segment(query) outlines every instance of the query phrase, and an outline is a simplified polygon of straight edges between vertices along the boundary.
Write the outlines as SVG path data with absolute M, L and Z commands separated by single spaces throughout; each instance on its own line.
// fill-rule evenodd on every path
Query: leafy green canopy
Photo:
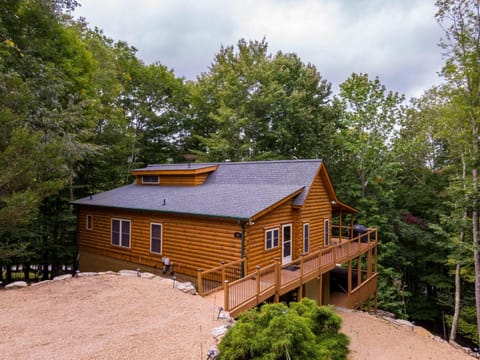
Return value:
M 203 159 L 211 161 L 289 158 L 312 158 L 325 157 L 327 150 L 331 148 L 335 116 L 335 108 L 330 102 L 331 86 L 326 80 L 322 79 L 315 66 L 303 63 L 297 55 L 278 52 L 274 56 L 268 53 L 268 45 L 265 40 L 258 42 L 239 40 L 236 51 L 233 46 L 221 48 L 208 72 L 202 74 L 191 87 L 192 116 L 188 130 L 191 136 L 187 141 L 187 146 Z
M 244 359 L 264 359 L 268 360 L 281 359 L 345 359 L 348 352 L 349 340 L 346 335 L 339 333 L 341 318 L 333 312 L 330 307 L 319 307 L 311 299 L 305 298 L 300 303 L 291 303 L 289 307 L 284 304 L 267 304 L 258 309 L 253 309 L 243 314 L 235 325 L 229 330 L 219 346 L 221 359 L 237 360 Z

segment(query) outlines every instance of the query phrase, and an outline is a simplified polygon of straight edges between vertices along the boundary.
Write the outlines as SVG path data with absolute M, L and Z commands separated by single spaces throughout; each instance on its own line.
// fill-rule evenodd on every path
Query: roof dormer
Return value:
M 195 186 L 203 184 L 210 173 L 214 172 L 217 169 L 217 165 L 203 164 L 192 164 L 177 164 L 155 165 L 150 165 L 145 168 L 133 170 L 131 172 L 136 178 L 136 183 L 139 185 L 180 186 Z

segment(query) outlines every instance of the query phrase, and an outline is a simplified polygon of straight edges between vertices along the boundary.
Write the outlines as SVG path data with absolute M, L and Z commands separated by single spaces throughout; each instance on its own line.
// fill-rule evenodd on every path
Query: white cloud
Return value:
M 343 81 L 353 72 L 367 73 L 372 77 L 378 75 L 389 89 L 406 93 L 410 96 L 416 96 L 439 80 L 436 74 L 442 63 L 437 44 L 442 32 L 434 19 L 435 8 L 432 3 L 421 0 L 393 0 L 389 1 L 373 0 L 239 0 L 231 1 L 209 0 L 196 1 L 188 0 L 103 0 L 81 0 L 82 6 L 75 14 L 84 16 L 91 25 L 103 29 L 107 35 L 117 40 L 125 40 L 139 50 L 138 55 L 148 63 L 158 61 L 175 70 L 177 75 L 192 79 L 208 68 L 221 45 L 235 45 L 239 39 L 260 40 L 266 36 L 271 51 L 296 52 L 304 62 L 313 63 L 324 77 L 336 86 Z

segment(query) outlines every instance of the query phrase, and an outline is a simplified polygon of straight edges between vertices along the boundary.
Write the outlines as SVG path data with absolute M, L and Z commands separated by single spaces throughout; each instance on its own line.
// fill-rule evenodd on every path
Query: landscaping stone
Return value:
M 100 274 L 97 272 L 81 272 L 77 273 L 76 277 L 86 277 L 93 276 L 97 276 Z
M 224 336 L 227 331 L 229 327 L 228 325 L 221 325 L 223 326 L 216 327 L 212 329 L 212 334 L 215 339 L 218 340 Z
M 98 272 L 99 275 L 117 275 L 117 273 L 113 271 L 105 271 L 101 272 Z
M 35 286 L 42 285 L 53 281 L 51 280 L 44 280 L 39 282 L 33 283 L 32 282 L 31 286 Z
M 213 345 L 212 348 L 211 346 L 207 352 L 207 359 L 211 359 L 213 360 L 217 359 L 219 354 L 219 350 L 218 350 L 217 346 Z
M 148 279 L 152 279 L 157 276 L 156 275 L 152 273 L 147 272 L 143 272 L 142 274 L 141 272 L 141 278 Z
M 71 274 L 63 274 L 65 275 L 61 275 L 53 278 L 53 281 L 58 281 L 65 280 L 73 277 L 72 276 Z
M 180 282 L 176 282 L 176 288 L 184 292 L 184 293 L 188 293 L 194 295 L 198 294 L 197 293 L 196 289 L 192 283 L 190 282 L 186 282 L 184 283 Z
M 15 281 L 5 286 L 5 289 L 9 290 L 10 289 L 15 289 L 27 287 L 29 285 L 24 281 Z
M 407 320 L 400 319 L 396 319 L 395 322 L 400 325 L 405 326 L 412 328 L 414 328 L 414 324 Z
M 121 270 L 117 273 L 121 276 L 137 277 L 140 276 L 140 272 L 138 272 L 135 270 Z

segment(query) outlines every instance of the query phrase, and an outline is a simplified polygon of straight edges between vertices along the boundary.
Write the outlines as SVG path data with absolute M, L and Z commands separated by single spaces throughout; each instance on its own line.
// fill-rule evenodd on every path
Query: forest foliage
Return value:
M 378 77 L 354 73 L 342 83 L 338 94 L 333 94 L 331 85 L 314 65 L 304 63 L 295 53 L 270 53 L 266 39 L 255 41 L 239 40 L 237 44 L 220 48 L 207 71 L 190 81 L 177 77 L 173 71 L 160 63 L 146 64 L 137 57 L 135 48 L 123 41 L 114 41 L 98 29 L 89 28 L 85 20 L 72 18 L 70 13 L 79 4 L 70 0 L 6 0 L 0 2 L 0 262 L 3 271 L 15 264 L 49 264 L 55 267 L 76 260 L 75 215 L 70 202 L 74 199 L 131 182 L 129 170 L 149 164 L 185 161 L 187 155 L 205 161 L 320 158 L 326 163 L 339 198 L 361 210 L 359 222 L 379 229 L 379 307 L 411 320 L 449 324 L 454 311 L 455 271 L 460 266 L 461 301 L 458 333 L 477 342 L 475 303 L 474 223 L 478 205 L 475 172 L 478 162 L 478 138 L 472 138 L 472 128 L 480 126 L 478 87 L 480 72 L 475 32 L 480 26 L 474 11 L 476 1 L 459 1 L 470 22 L 464 26 L 472 31 L 459 34 L 446 25 L 456 1 L 437 1 L 437 18 L 447 31 L 443 46 L 448 52 L 443 73 L 444 83 L 425 92 L 420 98 L 407 101 L 402 94 L 387 89 Z M 468 40 L 463 47 L 457 46 L 459 39 Z

